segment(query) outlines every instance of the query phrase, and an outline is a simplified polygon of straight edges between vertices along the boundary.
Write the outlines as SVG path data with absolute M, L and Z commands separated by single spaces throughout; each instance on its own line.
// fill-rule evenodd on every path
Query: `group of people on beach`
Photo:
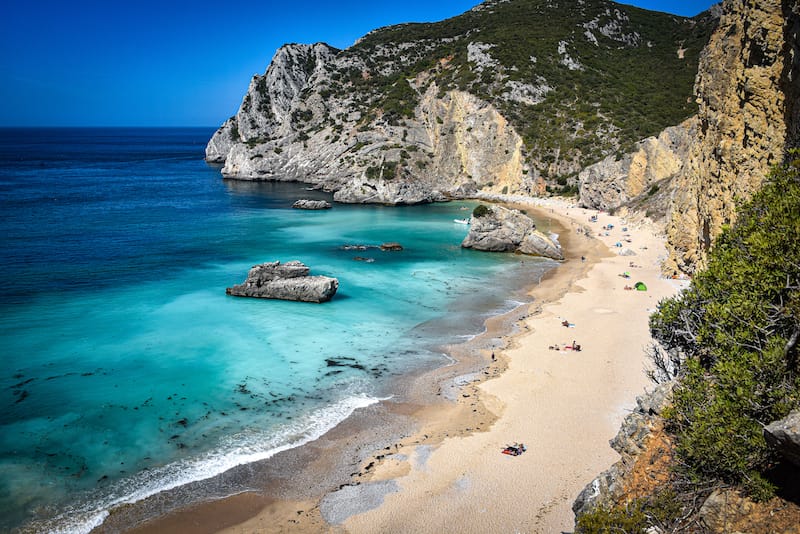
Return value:
M 563 350 L 572 350 L 576 352 L 581 351 L 581 345 L 577 344 L 574 339 L 571 344 L 563 346 Z M 553 350 L 559 351 L 562 350 L 560 344 L 550 345 L 548 349 Z

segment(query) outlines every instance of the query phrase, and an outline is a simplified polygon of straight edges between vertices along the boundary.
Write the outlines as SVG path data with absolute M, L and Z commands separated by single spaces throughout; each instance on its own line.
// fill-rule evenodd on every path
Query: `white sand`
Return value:
M 400 491 L 386 495 L 382 506 L 350 517 L 341 525 L 346 532 L 397 532 L 533 532 L 554 533 L 574 530 L 573 501 L 585 485 L 619 458 L 608 444 L 637 397 L 650 385 L 644 373 L 646 358 L 644 350 L 650 341 L 647 317 L 661 298 L 676 293 L 682 283 L 661 278 L 660 263 L 666 252 L 662 242 L 648 227 L 636 228 L 617 218 L 601 213 L 596 224 L 588 221 L 592 211 L 571 207 L 556 200 L 538 204 L 556 217 L 567 216 L 573 229 L 590 227 L 595 238 L 609 222 L 614 228 L 600 238 L 611 254 L 592 266 L 587 277 L 575 283 L 563 297 L 543 307 L 542 312 L 525 320 L 522 333 L 513 340 L 511 348 L 497 356 L 507 360 L 508 370 L 480 385 L 480 401 L 499 417 L 489 431 L 446 438 L 432 452 L 426 445 L 424 463 L 409 446 L 402 451 L 408 456 L 407 468 L 399 471 L 396 465 L 382 475 L 380 465 L 375 478 L 394 478 Z M 500 454 L 504 444 L 524 441 L 528 452 L 518 457 Z M 649 287 L 647 293 L 622 289 L 641 280 Z M 617 241 L 636 252 L 635 256 L 618 256 Z M 562 348 L 574 340 L 583 347 L 580 353 Z M 575 325 L 569 328 L 560 325 L 564 318 Z M 618 276 L 629 270 L 631 280 Z M 563 350 L 548 349 L 558 342 Z

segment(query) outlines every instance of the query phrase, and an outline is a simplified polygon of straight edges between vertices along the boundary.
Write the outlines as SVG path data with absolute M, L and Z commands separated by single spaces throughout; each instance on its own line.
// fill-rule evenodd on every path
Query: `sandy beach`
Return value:
M 568 260 L 531 290 L 536 300 L 518 326 L 519 332 L 504 339 L 506 348 L 484 355 L 489 362 L 488 370 L 480 376 L 467 378 L 453 401 L 420 408 L 413 415 L 421 421 L 420 431 L 389 451 L 378 451 L 361 471 L 358 481 L 326 496 L 319 505 L 294 503 L 275 504 L 225 532 L 240 533 L 291 530 L 346 532 L 568 532 L 574 529 L 572 502 L 584 486 L 619 458 L 608 444 L 635 400 L 650 384 L 644 372 L 647 362 L 644 350 L 649 343 L 648 316 L 660 299 L 676 293 L 684 282 L 662 279 L 660 265 L 666 252 L 662 241 L 648 224 L 637 224 L 601 212 L 594 223 L 590 218 L 597 211 L 580 209 L 557 199 L 530 204 L 539 220 L 551 218 L 563 228 L 561 238 Z M 524 443 L 528 451 L 518 457 L 502 454 L 503 446 L 516 442 Z M 502 323 L 489 323 L 485 337 L 502 336 Z M 640 281 L 647 285 L 648 291 L 625 290 Z M 580 352 L 567 348 L 574 342 L 581 346 Z M 636 255 L 620 255 L 627 248 Z
M 266 468 L 263 477 L 274 481 L 264 489 L 172 512 L 131 531 L 141 533 L 177 531 L 197 533 L 314 532 L 360 533 L 415 532 L 571 532 L 575 526 L 571 505 L 584 486 L 619 458 L 608 444 L 635 401 L 651 384 L 647 378 L 648 315 L 662 298 L 676 293 L 686 282 L 664 279 L 659 267 L 667 251 L 651 225 L 580 208 L 558 199 L 537 200 L 513 204 L 533 212 L 542 229 L 557 231 L 568 260 L 531 285 L 532 304 L 508 316 L 489 319 L 486 332 L 468 344 L 449 348 L 457 362 L 413 383 L 404 402 L 385 402 L 362 411 L 320 439 L 273 463 L 284 466 L 278 475 Z M 520 457 L 502 454 L 502 448 L 518 441 L 528 448 Z M 625 290 L 640 281 L 646 283 L 648 291 Z M 394 421 L 381 431 L 379 421 Z M 407 421 L 398 433 L 397 419 Z M 580 352 L 570 348 L 573 342 L 581 346 Z
M 608 252 L 589 268 L 584 278 L 572 282 L 567 292 L 524 321 L 523 331 L 499 357 L 507 362 L 507 370 L 480 385 L 476 394 L 499 417 L 487 432 L 448 438 L 432 451 L 410 455 L 411 471 L 398 479 L 399 491 L 386 496 L 383 506 L 351 517 L 341 525 L 349 532 L 562 532 L 574 530 L 573 500 L 588 482 L 619 458 L 608 445 L 635 399 L 649 384 L 643 371 L 646 363 L 644 349 L 649 342 L 648 315 L 660 299 L 675 292 L 679 284 L 661 278 L 659 267 L 664 251 L 661 241 L 645 228 L 635 228 L 616 217 L 600 214 L 597 222 L 589 222 L 590 211 L 554 204 L 553 215 L 569 217 L 574 237 L 567 246 L 572 255 L 570 262 L 582 261 L 575 254 L 586 255 L 587 242 L 582 244 L 578 230 L 587 226 Z M 528 452 L 516 457 L 500 453 L 503 446 L 515 442 L 525 443 Z M 558 287 L 542 288 L 541 300 L 549 301 Z M 640 281 L 648 286 L 647 292 L 623 289 Z M 637 253 L 634 257 L 617 255 L 625 247 Z M 580 351 L 564 349 L 574 341 L 582 346 Z M 562 280 L 552 280 L 551 285 L 558 286 Z M 619 276 L 628 271 L 630 279 Z M 557 277 L 575 275 L 562 272 Z

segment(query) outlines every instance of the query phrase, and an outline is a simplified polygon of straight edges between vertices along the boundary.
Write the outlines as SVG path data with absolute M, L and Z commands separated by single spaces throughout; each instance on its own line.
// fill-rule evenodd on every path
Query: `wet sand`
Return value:
M 133 532 L 355 532 L 560 532 L 573 530 L 572 502 L 583 487 L 618 458 L 608 444 L 629 408 L 648 384 L 645 374 L 648 312 L 665 296 L 673 294 L 681 284 L 660 277 L 660 263 L 665 253 L 662 240 L 647 226 L 635 227 L 603 213 L 595 223 L 588 220 L 593 211 L 576 208 L 555 199 L 519 207 L 533 211 L 542 228 L 558 232 L 568 260 L 531 285 L 534 304 L 488 321 L 486 332 L 469 343 L 448 348 L 456 363 L 412 379 L 402 400 L 392 400 L 363 409 L 316 442 L 278 455 L 251 475 L 254 491 L 168 513 Z M 528 452 L 516 457 L 500 453 L 504 445 L 524 441 Z M 622 289 L 640 280 L 649 285 L 647 293 Z M 574 340 L 583 347 L 580 352 L 563 348 Z M 635 252 L 635 256 L 617 255 L 625 247 Z M 600 231 L 607 224 L 614 224 L 612 231 Z M 632 279 L 618 276 L 628 270 Z M 113 531 L 113 520 L 103 530 Z

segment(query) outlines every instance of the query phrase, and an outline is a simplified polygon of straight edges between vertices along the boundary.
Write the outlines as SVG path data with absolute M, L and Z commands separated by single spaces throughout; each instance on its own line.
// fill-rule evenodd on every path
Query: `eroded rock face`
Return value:
M 697 121 L 694 117 L 677 126 L 665 129 L 659 136 L 648 138 L 638 143 L 634 152 L 625 155 L 619 159 L 613 155 L 596 164 L 590 166 L 579 173 L 580 203 L 585 207 L 604 210 L 615 209 L 644 194 L 656 183 L 673 178 L 683 170 L 692 138 L 695 134 Z
M 292 207 L 295 209 L 314 210 L 320 210 L 329 209 L 332 207 L 330 203 L 326 201 L 322 200 L 316 200 L 300 199 L 295 202 Z
M 337 279 L 324 276 L 310 276 L 308 267 L 300 261 L 291 261 L 284 264 L 278 261 L 252 266 L 245 282 L 226 289 L 228 295 L 236 296 L 299 301 L 319 303 L 329 301 L 337 291 L 339 283 Z
M 752 501 L 739 495 L 736 491 L 729 489 L 722 489 L 713 491 L 703 504 L 698 514 L 703 526 L 709 532 L 717 534 L 726 534 L 731 532 L 730 525 L 737 522 L 751 515 L 756 506 Z
M 704 264 L 706 253 L 723 226 L 733 222 L 736 204 L 748 199 L 760 188 L 771 166 L 782 162 L 787 148 L 798 146 L 800 103 L 800 51 L 797 38 L 800 25 L 800 9 L 797 2 L 782 2 L 778 0 L 757 0 L 749 2 L 724 0 L 719 26 L 702 54 L 695 89 L 699 105 L 698 126 L 685 167 L 675 181 L 673 205 L 667 227 L 670 269 L 691 272 Z
M 690 273 L 703 266 L 706 254 L 722 227 L 733 222 L 737 205 L 749 199 L 761 186 L 771 166 L 782 162 L 788 149 L 800 145 L 800 49 L 797 42 L 800 29 L 800 8 L 797 3 L 768 0 L 745 2 L 725 0 L 717 10 L 720 17 L 719 25 L 701 56 L 695 87 L 699 111 L 696 117 L 637 144 L 635 151 L 620 158 L 611 156 L 579 173 L 580 199 L 583 206 L 599 209 L 615 209 L 621 206 L 633 206 L 664 217 L 670 255 L 663 269 L 671 275 L 679 271 Z M 652 200 L 648 198 L 654 184 L 662 190 Z
M 572 509 L 577 517 L 600 506 L 609 506 L 617 502 L 624 493 L 625 480 L 634 467 L 637 458 L 645 449 L 647 440 L 651 433 L 654 423 L 671 400 L 671 396 L 675 383 L 668 382 L 658 386 L 650 393 L 637 398 L 637 408 L 625 418 L 617 435 L 610 441 L 610 445 L 621 455 L 621 459 L 601 474 L 583 489 L 573 504 Z
M 334 78 L 349 70 L 364 68 L 351 57 L 337 56 L 337 50 L 324 44 L 286 45 L 277 51 L 265 75 L 254 76 L 237 114 L 223 124 L 206 147 L 206 160 L 223 164 L 222 173 L 225 177 L 246 180 L 297 180 L 315 184 L 328 191 L 333 191 L 337 202 L 353 203 L 416 204 L 464 197 L 480 189 L 517 192 L 534 189 L 534 183 L 524 176 L 523 140 L 493 106 L 465 92 L 449 91 L 440 96 L 438 86 L 422 76 L 402 81 L 421 94 L 413 116 L 405 118 L 402 124 L 391 124 L 374 117 L 362 117 L 354 101 L 358 95 L 333 98 L 323 89 L 336 83 Z
M 764 430 L 764 436 L 770 446 L 781 454 L 786 459 L 800 467 L 800 411 L 791 412 L 786 418 L 770 423 Z
M 351 68 L 325 44 L 312 45 L 285 45 L 276 54 L 265 75 L 254 77 L 237 115 L 225 122 L 212 138 L 206 149 L 207 161 L 224 162 L 222 173 L 225 177 L 246 180 L 296 180 L 316 184 L 325 190 L 335 192 L 334 200 L 345 203 L 417 204 L 464 197 L 480 189 L 491 191 L 534 191 L 535 183 L 524 176 L 523 140 L 493 106 L 465 92 L 448 90 L 442 97 L 435 83 L 427 84 L 424 77 L 402 81 L 421 93 L 413 117 L 405 118 L 402 125 L 392 125 L 373 117 L 367 124 L 359 112 L 352 112 L 354 94 L 345 99 L 323 98 L 315 91 L 332 84 L 331 73 Z M 333 123 L 329 117 L 338 117 L 341 122 Z M 311 69 L 304 72 L 298 65 Z
M 469 232 L 462 243 L 462 247 L 485 251 L 498 252 L 518 252 L 526 254 L 546 257 L 557 260 L 563 260 L 563 254 L 560 246 L 556 240 L 536 230 L 533 221 L 520 211 L 497 206 L 493 206 L 486 215 L 478 217 L 472 217 Z

